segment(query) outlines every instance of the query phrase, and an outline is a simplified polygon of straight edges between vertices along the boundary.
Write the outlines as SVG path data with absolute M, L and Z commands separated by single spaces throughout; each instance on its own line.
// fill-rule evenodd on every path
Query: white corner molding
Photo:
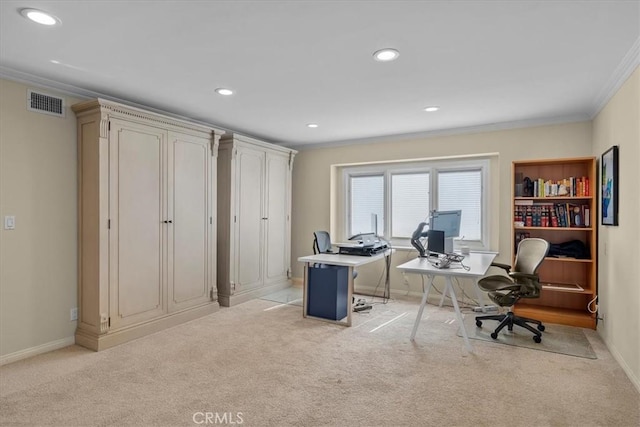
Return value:
M 605 85 L 594 99 L 591 110 L 591 120 L 604 108 L 607 103 L 615 94 L 632 73 L 640 64 L 640 38 L 638 38 L 624 57 Z
M 416 139 L 423 139 L 444 136 L 469 134 L 508 130 L 542 126 L 549 126 L 559 124 L 574 123 L 592 120 L 587 112 L 561 116 L 543 117 L 504 122 L 492 123 L 462 127 L 439 129 L 402 134 L 395 134 L 364 138 L 339 141 L 324 142 L 304 144 L 290 144 L 282 143 L 281 146 L 301 151 L 322 148 L 329 148 L 353 145 L 395 142 Z
M 0 366 L 38 355 L 48 352 L 66 347 L 75 344 L 75 337 L 71 336 L 59 340 L 53 341 L 37 346 L 29 348 L 5 355 L 0 357 Z
M 42 77 L 17 70 L 0 65 L 0 78 L 18 82 L 27 85 L 35 85 L 42 88 L 54 91 L 58 93 L 84 100 L 89 100 L 98 98 L 113 102 L 124 104 L 131 107 L 147 110 L 154 113 L 208 127 L 214 127 L 224 133 L 231 131 L 222 127 L 206 122 L 146 105 L 143 105 L 136 102 L 118 98 L 105 93 L 97 92 L 61 82 Z

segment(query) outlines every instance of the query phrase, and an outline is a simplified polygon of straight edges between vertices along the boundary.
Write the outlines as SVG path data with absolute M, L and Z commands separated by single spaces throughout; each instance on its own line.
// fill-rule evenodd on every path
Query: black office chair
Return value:
M 327 253 L 335 253 L 332 248 L 333 248 L 329 233 L 326 231 L 315 231 L 314 234 L 313 248 L 314 254 Z M 327 264 L 316 264 L 313 266 L 323 268 Z M 353 274 L 353 280 L 357 277 L 358 273 L 354 269 Z
M 549 251 L 549 243 L 545 240 L 537 238 L 529 238 L 523 240 L 519 243 L 514 267 L 512 272 L 510 266 L 493 262 L 492 266 L 503 268 L 509 275 L 493 275 L 482 278 L 478 282 L 478 286 L 487 292 L 491 300 L 501 307 L 507 307 L 508 311 L 504 314 L 494 315 L 476 316 L 476 323 L 477 327 L 482 327 L 482 320 L 496 320 L 501 322 L 490 336 L 496 340 L 499 332 L 506 326 L 510 332 L 515 324 L 534 333 L 533 340 L 537 343 L 541 343 L 541 333 L 545 328 L 541 321 L 517 316 L 511 311 L 511 307 L 522 298 L 539 298 L 542 287 L 536 272 Z M 533 328 L 530 324 L 537 324 L 537 330 Z

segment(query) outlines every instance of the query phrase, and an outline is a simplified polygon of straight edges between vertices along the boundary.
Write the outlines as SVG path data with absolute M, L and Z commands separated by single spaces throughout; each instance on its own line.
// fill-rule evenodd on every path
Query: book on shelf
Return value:
M 570 227 L 584 227 L 584 220 L 583 222 L 584 216 L 583 209 L 581 205 L 569 204 L 568 208 L 570 223 Z
M 584 205 L 582 206 L 583 210 L 584 226 L 587 227 L 591 227 L 590 218 L 590 209 L 588 205 Z
M 590 193 L 589 178 L 585 176 L 579 177 L 570 176 L 570 177 L 559 180 L 552 180 L 541 178 L 533 179 L 533 197 L 590 197 Z
M 589 204 L 563 203 L 515 203 L 513 208 L 514 216 L 514 224 L 518 227 L 532 227 L 553 228 L 551 227 L 577 228 L 590 227 L 590 208 Z

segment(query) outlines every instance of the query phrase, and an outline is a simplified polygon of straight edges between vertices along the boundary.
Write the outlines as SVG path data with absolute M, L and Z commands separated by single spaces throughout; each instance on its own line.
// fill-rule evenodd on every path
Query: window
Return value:
M 427 221 L 426 214 L 430 211 L 429 194 L 429 172 L 423 172 L 421 173 L 400 173 L 391 175 L 391 181 L 392 193 L 391 202 L 392 238 L 402 238 L 409 239 L 419 223 Z
M 489 249 L 488 220 L 486 212 L 488 201 L 488 185 L 489 159 L 472 158 L 467 160 L 431 160 L 396 163 L 371 164 L 364 166 L 354 166 L 342 168 L 345 213 L 339 216 L 345 222 L 337 227 L 345 231 L 344 239 L 359 233 L 374 232 L 390 241 L 393 246 L 410 246 L 410 237 L 421 222 L 429 223 L 429 213 L 433 210 L 462 210 L 460 237 L 454 240 L 455 247 L 464 244 L 474 249 Z
M 467 171 L 443 171 L 438 174 L 438 210 L 456 210 L 461 209 L 463 213 L 461 218 L 460 233 L 460 238 L 470 240 L 482 240 L 482 175 L 481 170 L 471 170 Z
M 350 204 L 351 208 L 350 215 L 351 219 L 350 223 L 349 234 L 352 235 L 362 233 L 376 232 L 380 235 L 384 235 L 384 228 L 383 224 L 384 212 L 384 178 L 382 174 L 377 176 L 355 176 L 351 177 L 351 191 Z

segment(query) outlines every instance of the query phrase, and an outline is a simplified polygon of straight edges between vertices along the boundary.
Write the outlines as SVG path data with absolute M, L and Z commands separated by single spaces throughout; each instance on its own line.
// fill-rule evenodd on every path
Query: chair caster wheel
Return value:
M 539 331 L 543 331 L 545 330 L 545 326 L 543 325 L 538 325 L 537 328 Z
M 482 325 L 482 321 L 478 320 L 476 320 L 476 325 L 477 327 L 481 327 Z
M 492 332 L 490 336 L 491 336 L 492 339 L 497 339 L 498 335 L 496 334 L 498 333 Z
M 539 343 L 541 342 L 541 337 L 536 335 L 534 336 L 533 337 L 534 342 Z

